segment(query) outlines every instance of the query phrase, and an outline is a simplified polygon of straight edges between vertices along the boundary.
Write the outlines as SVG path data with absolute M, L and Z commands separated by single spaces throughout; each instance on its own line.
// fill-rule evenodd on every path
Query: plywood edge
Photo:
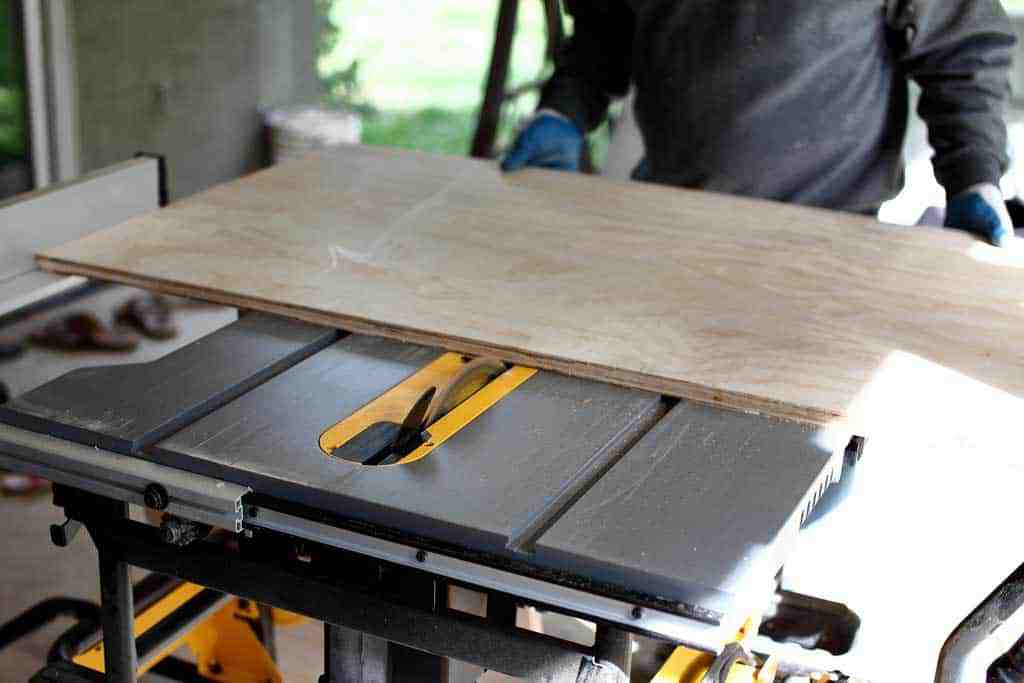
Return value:
M 750 394 L 724 391 L 689 382 L 674 380 L 653 375 L 533 353 L 513 347 L 490 344 L 471 339 L 428 332 L 337 313 L 328 313 L 300 306 L 282 304 L 259 298 L 242 297 L 225 291 L 194 286 L 174 281 L 144 277 L 123 271 L 79 264 L 38 253 L 35 260 L 42 270 L 59 274 L 76 275 L 114 282 L 167 294 L 191 298 L 293 318 L 316 324 L 469 354 L 497 356 L 507 362 L 558 372 L 566 375 L 605 382 L 743 412 L 759 414 L 820 427 L 831 426 L 843 421 L 844 416 L 824 410 L 761 398 Z

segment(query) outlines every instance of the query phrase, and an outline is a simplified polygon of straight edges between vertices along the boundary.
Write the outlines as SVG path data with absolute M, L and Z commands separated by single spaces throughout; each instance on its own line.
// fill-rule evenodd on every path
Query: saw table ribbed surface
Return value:
M 922 403 L 908 382 L 890 382 L 904 364 L 927 400 L 964 401 L 964 415 L 1018 414 L 1024 392 L 1024 357 L 1018 344 L 1024 320 L 1024 258 L 1012 251 L 1000 252 L 963 233 L 936 229 L 900 229 L 855 216 L 635 183 L 623 184 L 578 175 L 533 171 L 503 177 L 490 163 L 365 147 L 346 147 L 256 174 L 73 243 L 44 251 L 39 262 L 47 269 L 117 281 L 281 314 L 323 324 L 471 353 L 492 353 L 510 361 L 705 402 L 820 423 L 848 415 L 863 433 L 891 413 L 864 418 L 859 407 L 883 369 L 903 408 Z M 932 366 L 949 375 L 922 384 L 918 369 Z
M 393 388 L 408 382 L 445 353 L 440 349 L 333 330 L 273 316 L 254 313 L 153 362 L 72 371 L 0 406 L 0 454 L 23 454 L 56 444 L 61 453 L 85 445 L 89 458 L 138 458 L 132 474 L 157 464 L 252 490 L 248 505 L 313 515 L 314 519 L 408 541 L 521 574 L 669 609 L 704 623 L 740 623 L 773 592 L 777 573 L 791 551 L 804 513 L 842 470 L 843 454 L 821 442 L 817 427 L 665 399 L 656 394 L 539 370 L 440 441 L 445 417 L 426 427 L 421 437 L 436 446 L 419 460 L 395 465 L 369 466 L 322 451 L 321 434 Z M 499 383 L 500 378 L 465 401 L 470 404 Z

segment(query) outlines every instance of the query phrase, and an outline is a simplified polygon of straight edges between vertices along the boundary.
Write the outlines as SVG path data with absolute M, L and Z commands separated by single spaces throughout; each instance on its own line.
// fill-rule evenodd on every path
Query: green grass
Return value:
M 466 154 L 476 119 L 476 112 L 472 109 L 453 110 L 429 107 L 416 111 L 406 112 L 384 111 L 369 115 L 364 121 L 362 141 L 367 144 L 388 146 L 447 154 L 462 155 Z
M 364 142 L 464 155 L 469 149 L 490 57 L 498 0 L 432 0 L 428 2 L 400 3 L 365 0 L 335 0 L 329 16 L 341 29 L 340 41 L 330 53 L 320 57 L 318 68 L 325 76 L 359 61 L 359 94 L 356 99 L 376 111 L 364 116 Z M 520 7 L 509 81 L 509 87 L 538 78 L 544 69 L 545 33 L 541 2 L 523 2 Z M 536 95 L 521 97 L 514 105 L 506 107 L 498 143 L 507 142 L 520 119 L 534 110 Z
M 13 15 L 8 0 L 0 0 L 0 156 L 23 157 L 26 152 L 26 126 L 24 118 L 24 92 L 21 86 L 22 70 L 20 55 L 12 38 L 14 27 L 11 21 Z
M 428 2 L 395 3 L 376 0 L 340 0 L 333 3 L 331 18 L 340 27 L 341 37 L 334 51 L 320 58 L 321 73 L 343 69 L 355 60 L 359 61 L 363 95 L 382 110 L 414 110 L 433 106 L 454 109 L 472 108 L 478 105 L 489 60 L 497 4 L 497 0 L 432 0 Z M 543 64 L 544 32 L 540 2 L 526 2 L 521 5 L 510 79 L 512 84 L 537 77 Z
M 7 87 L 0 83 L 0 156 L 23 157 L 25 153 L 26 132 L 23 111 L 24 106 L 23 93 L 19 88 Z

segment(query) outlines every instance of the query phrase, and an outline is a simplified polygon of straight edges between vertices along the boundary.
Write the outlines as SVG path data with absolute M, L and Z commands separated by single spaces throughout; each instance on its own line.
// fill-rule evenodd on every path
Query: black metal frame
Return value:
M 986 672 L 979 671 L 971 656 L 1002 624 L 1024 609 L 1024 564 L 1022 564 L 966 618 L 957 627 L 945 642 L 941 650 L 935 678 L 936 683 L 960 683 L 985 677 L 991 681 L 1019 681 L 1024 677 L 1024 636 L 1007 653 L 989 666 Z
M 632 635 L 612 625 L 599 624 L 596 643 L 588 647 L 515 627 L 515 597 L 488 591 L 489 617 L 485 619 L 448 609 L 446 578 L 263 530 L 236 537 L 239 543 L 225 543 L 223 538 L 197 541 L 183 548 L 163 542 L 158 528 L 129 520 L 125 504 L 61 486 L 54 502 L 63 506 L 68 517 L 86 526 L 99 554 L 106 682 L 125 683 L 135 680 L 138 644 L 133 637 L 132 591 L 127 570 L 133 565 L 247 599 L 307 616 L 326 623 L 324 683 L 390 679 L 396 648 L 408 648 L 433 655 L 438 673 L 444 671 L 444 659 L 457 659 L 530 681 L 628 681 Z

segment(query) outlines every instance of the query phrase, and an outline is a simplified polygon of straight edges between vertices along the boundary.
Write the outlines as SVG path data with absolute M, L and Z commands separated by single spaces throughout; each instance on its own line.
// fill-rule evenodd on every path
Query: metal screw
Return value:
M 259 508 L 254 506 L 250 506 L 247 511 L 249 517 L 254 519 L 258 517 L 259 512 Z
M 169 503 L 169 497 L 167 491 L 162 485 L 155 483 L 151 483 L 144 488 L 144 502 L 146 506 L 154 510 L 160 511 L 166 509 Z
M 641 619 L 643 615 L 643 609 L 639 606 L 634 606 L 630 613 L 630 617 L 635 620 Z
M 421 563 L 425 562 L 427 555 L 425 551 L 419 550 L 416 554 L 416 560 Z

